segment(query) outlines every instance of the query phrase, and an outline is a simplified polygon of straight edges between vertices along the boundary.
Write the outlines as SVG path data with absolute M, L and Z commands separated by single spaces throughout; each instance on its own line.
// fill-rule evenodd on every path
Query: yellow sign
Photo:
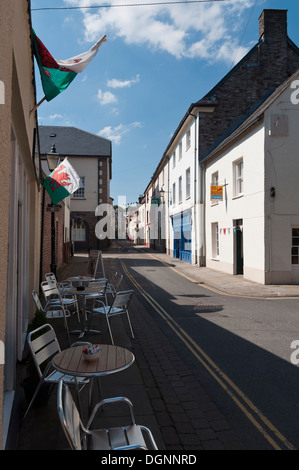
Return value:
M 216 201 L 214 200 L 221 201 L 223 200 L 223 186 L 213 185 L 211 185 L 210 190 L 210 199 Z

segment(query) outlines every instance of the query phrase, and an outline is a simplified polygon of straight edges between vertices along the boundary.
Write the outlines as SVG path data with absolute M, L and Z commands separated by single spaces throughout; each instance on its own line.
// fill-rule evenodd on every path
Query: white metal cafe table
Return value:
M 97 334 L 101 332 L 98 330 L 91 330 L 87 328 L 86 321 L 86 297 L 93 295 L 91 294 L 97 295 L 95 294 L 101 295 L 97 287 L 86 286 L 81 286 L 75 287 L 73 286 L 66 291 L 68 295 L 78 296 L 80 300 L 81 310 L 81 330 L 73 330 L 69 332 L 72 334 L 78 334 L 80 339 L 84 337 L 85 333 L 89 332 Z M 103 295 L 104 298 L 104 292 Z
M 100 344 L 100 353 L 98 358 L 93 361 L 87 361 L 83 352 L 86 345 L 75 346 L 62 351 L 53 357 L 52 364 L 55 369 L 63 374 L 72 375 L 76 377 L 85 377 L 90 378 L 89 405 L 91 405 L 91 398 L 93 386 L 93 379 L 112 374 L 125 370 L 133 364 L 135 360 L 134 354 L 130 351 L 122 347 L 111 345 Z

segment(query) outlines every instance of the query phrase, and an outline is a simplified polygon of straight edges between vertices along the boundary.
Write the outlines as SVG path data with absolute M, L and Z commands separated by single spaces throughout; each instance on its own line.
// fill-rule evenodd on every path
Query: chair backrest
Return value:
M 96 279 L 94 280 L 90 280 L 88 284 L 88 287 L 90 287 L 98 289 L 99 292 L 105 292 L 107 285 L 108 281 L 105 279 Z
M 57 283 L 57 279 L 54 273 L 46 273 L 45 276 L 46 281 L 51 281 Z
M 43 281 L 41 284 L 41 288 L 46 301 L 52 296 L 57 297 L 57 296 L 60 297 L 60 295 L 57 283 L 52 281 Z
M 61 380 L 58 385 L 57 400 L 57 405 L 59 417 L 60 421 L 66 437 L 72 450 L 82 450 L 82 446 L 81 439 L 82 437 L 81 428 L 84 429 L 80 417 L 78 410 L 67 385 L 63 383 L 63 380 Z
M 115 293 L 116 291 L 117 293 L 120 284 L 123 278 L 123 275 L 117 272 L 115 272 L 113 277 L 111 281 L 111 285 L 113 288 Z
M 54 354 L 60 352 L 60 347 L 54 330 L 50 324 L 45 324 L 34 330 L 28 334 L 28 344 L 36 367 L 40 378 L 42 375 L 41 365 L 53 357 Z
M 134 292 L 132 291 L 134 290 L 130 290 L 126 291 L 122 291 L 116 292 L 112 306 L 118 308 L 127 309 L 128 307 Z
M 44 311 L 43 307 L 38 296 L 37 292 L 34 289 L 32 292 L 32 297 L 36 306 L 37 310 L 39 310 Z

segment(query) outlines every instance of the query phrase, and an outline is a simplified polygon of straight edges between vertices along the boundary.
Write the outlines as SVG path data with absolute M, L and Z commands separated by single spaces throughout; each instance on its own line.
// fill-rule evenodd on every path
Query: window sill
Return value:
M 242 194 L 239 194 L 235 196 L 232 197 L 233 200 L 238 199 L 244 197 L 244 193 L 240 193 Z

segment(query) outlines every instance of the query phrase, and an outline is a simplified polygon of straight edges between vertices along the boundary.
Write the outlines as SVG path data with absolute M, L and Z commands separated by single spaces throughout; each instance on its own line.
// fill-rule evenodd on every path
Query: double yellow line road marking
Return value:
M 262 413 L 240 389 L 217 365 L 174 319 L 168 313 L 139 283 L 135 278 L 128 270 L 123 260 L 120 259 L 121 264 L 124 272 L 128 278 L 139 292 L 180 339 L 191 352 L 194 356 L 210 374 L 230 397 L 249 420 L 275 450 L 297 450 Z

